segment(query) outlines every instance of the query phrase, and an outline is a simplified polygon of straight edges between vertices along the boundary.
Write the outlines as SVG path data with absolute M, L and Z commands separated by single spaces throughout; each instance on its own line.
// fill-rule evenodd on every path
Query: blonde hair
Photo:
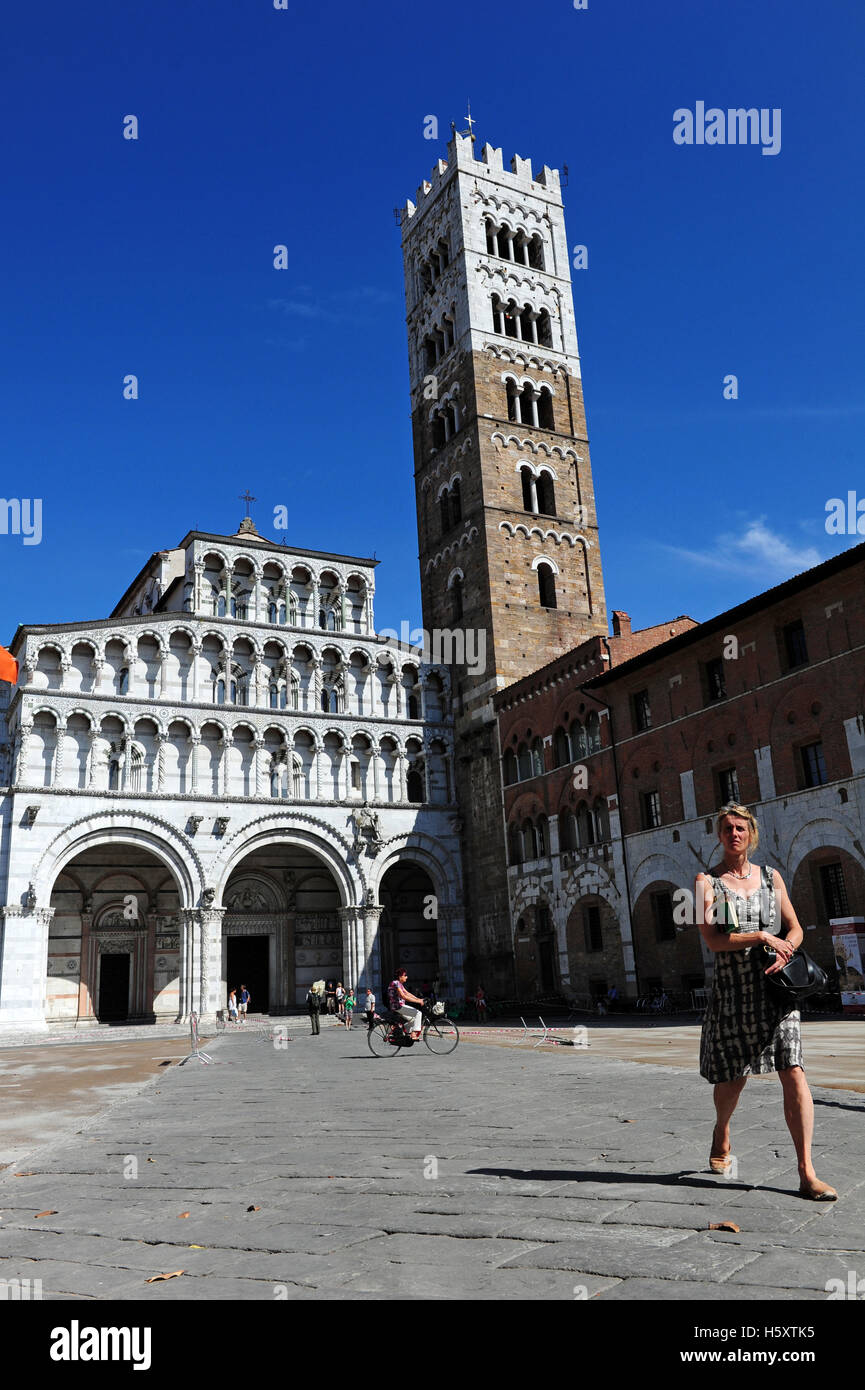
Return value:
M 734 816 L 745 820 L 750 825 L 749 851 L 757 848 L 759 841 L 759 829 L 756 819 L 751 811 L 743 805 L 734 803 L 727 803 L 719 809 L 716 819 L 716 832 L 720 838 L 721 826 L 724 819 L 729 816 Z

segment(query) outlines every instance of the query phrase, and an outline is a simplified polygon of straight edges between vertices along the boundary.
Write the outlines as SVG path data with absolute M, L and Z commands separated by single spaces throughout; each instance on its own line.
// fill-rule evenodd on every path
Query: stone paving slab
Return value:
M 718 1299 L 825 1298 L 825 1280 L 865 1269 L 865 1164 L 858 1163 L 864 1103 L 853 1093 L 817 1106 L 820 1173 L 842 1193 L 839 1203 L 818 1206 L 799 1199 L 792 1144 L 764 1089 L 746 1087 L 734 1124 L 737 1181 L 704 1172 L 712 1123 L 711 1088 L 687 1071 L 553 1049 L 521 1055 L 499 1047 L 462 1047 L 445 1059 L 419 1048 L 392 1060 L 372 1058 L 362 1030 L 329 1029 L 288 1049 L 265 1046 L 253 1035 L 223 1034 L 209 1045 L 214 1065 L 167 1069 L 127 1099 L 83 1123 L 75 1136 L 38 1149 L 0 1179 L 1 1277 L 43 1278 L 44 1297 L 162 1301 L 309 1299 Z M 709 1222 L 735 1220 L 740 1234 L 709 1232 Z M 149 1286 L 146 1277 L 183 1268 L 183 1276 Z

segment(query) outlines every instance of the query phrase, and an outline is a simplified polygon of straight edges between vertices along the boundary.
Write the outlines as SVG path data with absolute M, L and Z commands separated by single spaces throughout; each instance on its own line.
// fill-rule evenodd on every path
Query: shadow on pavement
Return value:
M 526 1181 L 586 1182 L 627 1185 L 637 1183 L 679 1187 L 684 1186 L 725 1191 L 734 1190 L 745 1192 L 756 1190 L 790 1196 L 792 1189 L 774 1187 L 767 1184 L 751 1184 L 723 1179 L 719 1181 L 697 1176 L 690 1170 L 681 1170 L 677 1173 L 661 1174 L 648 1174 L 585 1170 L 568 1171 L 558 1170 L 523 1170 L 499 1168 L 481 1168 L 467 1171 L 472 1174 L 494 1176 Z

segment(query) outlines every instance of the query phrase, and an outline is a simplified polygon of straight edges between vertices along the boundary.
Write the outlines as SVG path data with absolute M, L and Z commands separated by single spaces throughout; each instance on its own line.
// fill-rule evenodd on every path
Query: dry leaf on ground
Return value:
M 708 1229 L 710 1230 L 725 1231 L 735 1233 L 740 1233 L 740 1227 L 735 1223 L 731 1221 L 724 1221 L 716 1223 L 710 1223 Z
M 34 1219 L 39 1219 L 42 1217 L 58 1214 L 55 1209 L 49 1209 L 36 1214 Z
M 185 1271 L 183 1269 L 153 1276 L 145 1280 L 146 1283 L 150 1283 L 168 1280 L 184 1274 Z

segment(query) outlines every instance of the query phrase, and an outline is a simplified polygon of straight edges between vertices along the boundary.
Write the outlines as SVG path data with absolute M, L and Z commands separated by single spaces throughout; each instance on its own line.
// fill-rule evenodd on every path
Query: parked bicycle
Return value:
M 403 1049 L 412 1047 L 414 1042 L 405 1019 L 389 1010 L 384 1010 L 382 1014 L 376 1013 L 367 1033 L 367 1039 L 370 1050 L 378 1057 L 395 1055 Z M 446 1015 L 444 1003 L 425 998 L 421 1010 L 423 1040 L 429 1050 L 437 1055 L 447 1055 L 455 1049 L 459 1041 L 459 1033 L 456 1023 Z

